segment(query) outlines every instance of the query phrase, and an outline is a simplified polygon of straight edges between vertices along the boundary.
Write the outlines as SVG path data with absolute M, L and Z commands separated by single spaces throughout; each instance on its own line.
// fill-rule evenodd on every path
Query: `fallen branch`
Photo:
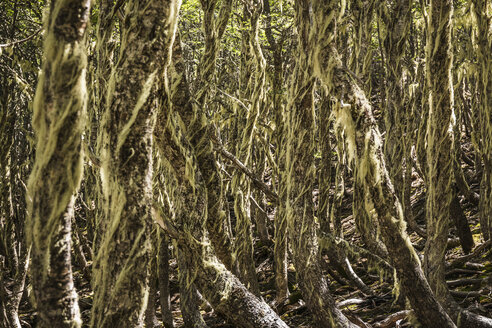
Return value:
M 468 274 L 475 275 L 480 273 L 480 270 L 474 270 L 458 268 L 456 268 L 451 270 L 450 270 L 446 272 L 446 276 L 457 274 Z
M 364 303 L 365 301 L 361 299 L 349 299 L 342 301 L 337 304 L 338 308 L 343 309 L 341 308 L 347 307 L 353 305 L 358 305 Z
M 467 298 L 471 297 L 476 298 L 486 295 L 488 295 L 490 291 L 486 290 L 474 291 L 458 291 L 450 290 L 451 295 L 455 297 L 463 298 Z
M 475 248 L 475 250 L 471 253 L 467 255 L 465 255 L 456 259 L 449 264 L 448 263 L 448 267 L 458 267 L 463 265 L 471 259 L 472 259 L 478 256 L 485 250 L 486 250 L 491 243 L 490 239 Z
M 411 310 L 403 310 L 390 315 L 385 319 L 374 324 L 374 328 L 387 328 L 394 327 L 399 320 L 402 320 L 408 317 L 413 311 Z
M 492 281 L 492 280 L 491 276 L 486 278 L 476 278 L 460 279 L 449 281 L 447 281 L 447 285 L 450 287 L 454 287 L 472 285 L 480 285 L 485 282 L 489 282 Z

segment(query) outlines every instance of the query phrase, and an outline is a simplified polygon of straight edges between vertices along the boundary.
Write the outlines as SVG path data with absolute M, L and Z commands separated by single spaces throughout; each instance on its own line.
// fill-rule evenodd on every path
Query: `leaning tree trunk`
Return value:
M 381 228 L 382 238 L 386 245 L 392 264 L 395 268 L 402 289 L 415 311 L 418 319 L 424 326 L 456 327 L 434 296 L 422 272 L 419 259 L 410 242 L 403 219 L 402 209 L 386 170 L 381 141 L 381 136 L 372 113 L 372 108 L 353 76 L 343 65 L 337 51 L 334 47 L 333 41 L 336 12 L 336 1 L 315 0 L 313 10 L 316 14 L 313 32 L 316 36 L 316 47 L 314 59 L 315 71 L 326 87 L 335 93 L 342 103 L 335 111 L 334 115 L 339 125 L 344 128 L 349 158 L 353 161 L 358 169 L 356 178 L 363 186 L 365 196 L 364 200 L 366 213 L 372 220 L 377 220 Z
M 160 111 L 156 131 L 156 143 L 161 154 L 173 172 L 177 182 L 177 189 L 174 194 L 176 201 L 179 206 L 179 212 L 170 230 L 162 219 L 158 220 L 176 241 L 177 245 L 186 257 L 191 270 L 187 283 L 196 285 L 202 294 L 210 303 L 214 310 L 226 317 L 230 322 L 239 327 L 250 328 L 256 327 L 265 328 L 286 328 L 287 326 L 269 306 L 262 300 L 249 292 L 245 286 L 229 271 L 217 259 L 206 237 L 205 228 L 209 213 L 206 200 L 207 196 L 205 188 L 206 184 L 198 167 L 198 161 L 193 149 L 180 129 L 181 125 L 177 123 L 179 117 Z
M 180 0 L 132 0 L 126 5 L 127 17 L 122 27 L 123 34 L 119 60 L 112 73 L 108 87 L 106 107 L 99 136 L 101 145 L 101 169 L 103 192 L 105 198 L 104 211 L 106 227 L 95 262 L 93 285 L 95 291 L 91 323 L 91 327 L 141 327 L 143 323 L 144 308 L 147 302 L 148 287 L 151 209 L 152 203 L 152 158 L 153 130 L 155 118 L 155 106 L 154 99 L 151 95 L 155 81 L 162 75 L 170 58 L 170 51 L 174 36 L 178 10 L 180 5 Z
M 86 102 L 85 76 L 86 70 L 85 34 L 89 18 L 90 0 L 52 0 L 45 27 L 47 32 L 44 44 L 44 62 L 37 89 L 34 104 L 33 126 L 36 133 L 36 156 L 34 166 L 28 184 L 27 202 L 28 206 L 28 239 L 32 244 L 32 278 L 40 327 L 80 327 L 81 321 L 76 293 L 73 284 L 71 262 L 71 225 L 74 209 L 75 196 L 81 180 L 83 159 L 81 143 L 85 120 Z

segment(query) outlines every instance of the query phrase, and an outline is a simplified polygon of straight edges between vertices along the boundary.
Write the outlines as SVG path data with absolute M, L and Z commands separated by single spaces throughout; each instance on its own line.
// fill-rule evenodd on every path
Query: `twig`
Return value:
M 222 156 L 229 160 L 233 164 L 252 180 L 253 184 L 262 191 L 263 191 L 269 200 L 275 203 L 278 203 L 278 196 L 275 192 L 271 190 L 269 186 L 265 184 L 265 183 L 255 176 L 255 174 L 232 154 L 225 149 L 217 138 L 214 138 L 214 143 L 216 144 L 216 148 Z
M 14 41 L 6 44 L 0 44 L 0 48 L 10 47 L 18 44 L 26 42 L 32 39 L 42 31 L 42 28 L 40 28 L 31 35 L 23 39 Z

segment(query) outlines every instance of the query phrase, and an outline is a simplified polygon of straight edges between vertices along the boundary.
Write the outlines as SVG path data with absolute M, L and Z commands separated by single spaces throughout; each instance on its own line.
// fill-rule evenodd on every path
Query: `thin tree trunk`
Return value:
M 205 115 L 201 110 L 196 112 L 192 102 L 190 90 L 186 76 L 186 69 L 182 52 L 181 43 L 179 33 L 173 47 L 172 64 L 169 70 L 169 78 L 173 91 L 171 95 L 174 111 L 178 113 L 184 127 L 190 127 L 186 132 L 192 147 L 196 148 L 199 168 L 204 176 L 206 181 L 207 203 L 209 214 L 207 224 L 210 239 L 217 255 L 228 269 L 236 272 L 236 263 L 233 263 L 233 244 L 231 238 L 231 232 L 228 227 L 226 214 L 224 210 L 224 198 L 221 177 L 219 173 L 211 140 L 212 132 Z M 203 64 L 206 68 L 202 78 L 212 78 L 213 74 L 210 70 L 215 68 L 215 51 L 215 40 L 208 41 L 207 56 L 203 56 L 203 61 L 213 60 L 213 63 Z M 230 2 L 225 7 L 223 14 L 217 23 L 221 26 L 227 22 L 226 15 L 230 9 Z M 207 7 L 207 19 L 212 20 L 214 5 L 211 9 Z M 157 118 L 162 121 L 157 126 L 160 130 L 166 118 Z M 206 82 L 201 82 L 203 89 L 207 88 Z M 206 98 L 203 90 L 201 98 Z M 210 38 L 220 37 L 213 34 Z M 165 132 L 157 132 L 158 135 Z M 209 20 L 207 24 L 212 24 Z M 197 117 L 193 118 L 196 113 Z
M 309 41 L 310 2 L 305 0 L 296 2 L 296 20 L 298 31 L 298 41 L 296 66 L 293 74 L 288 107 L 286 171 L 287 201 L 287 221 L 293 255 L 293 259 L 296 270 L 298 283 L 304 300 L 321 327 L 355 327 L 336 306 L 335 301 L 329 291 L 327 282 L 322 273 L 319 261 L 319 256 L 314 215 L 314 207 L 312 193 L 315 179 L 314 156 L 315 150 L 314 129 L 315 125 L 313 95 L 314 82 L 313 69 L 309 61 L 309 52 L 313 46 Z
M 179 205 L 180 213 L 176 218 L 174 225 L 175 232 L 172 236 L 190 262 L 191 274 L 187 282 L 198 287 L 201 293 L 210 303 L 215 310 L 225 316 L 230 322 L 239 327 L 282 328 L 287 327 L 274 311 L 262 300 L 250 293 L 240 281 L 218 261 L 208 243 L 205 232 L 205 227 L 209 212 L 206 208 L 206 199 L 205 182 L 197 165 L 197 160 L 190 145 L 179 129 L 176 118 L 172 117 L 164 118 L 165 115 L 160 115 L 160 123 L 169 122 L 168 128 L 162 127 L 155 129 L 163 134 L 156 134 L 156 142 L 161 153 L 173 171 L 179 187 L 175 192 L 176 201 Z
M 174 245 L 177 252 L 176 256 L 178 264 L 178 278 L 180 294 L 180 307 L 183 318 L 185 328 L 206 328 L 207 326 L 200 312 L 200 296 L 193 281 L 195 280 L 192 259 L 189 258 L 189 254 L 184 253 L 177 245 Z
M 157 257 L 159 246 L 157 235 L 157 227 L 153 227 L 151 233 L 152 249 L 150 253 L 150 260 L 149 267 L 150 265 L 149 288 L 149 293 L 147 305 L 145 312 L 145 327 L 150 328 L 159 327 L 160 325 L 157 319 L 156 312 L 156 304 L 158 285 L 158 272 Z
M 452 15 L 453 7 L 451 0 L 435 0 L 430 2 L 427 30 L 426 68 L 426 79 L 428 91 L 429 113 L 426 138 L 427 148 L 427 202 L 426 206 L 427 228 L 427 238 L 425 250 L 424 267 L 429 283 L 438 300 L 444 302 L 450 297 L 445 278 L 445 254 L 449 228 L 451 223 L 450 210 L 453 193 L 452 187 L 453 177 L 453 163 L 452 152 L 454 140 L 454 109 L 453 88 L 451 70 L 452 65 L 451 44 Z
M 476 41 L 477 57 L 479 65 L 477 79 L 479 96 L 478 103 L 479 130 L 481 138 L 478 142 L 481 155 L 484 166 L 480 189 L 480 202 L 479 206 L 481 230 L 485 240 L 492 239 L 492 109 L 492 45 L 490 29 L 491 24 L 491 20 L 487 9 L 490 4 L 487 0 L 472 0 L 473 8 L 472 12 L 477 22 Z

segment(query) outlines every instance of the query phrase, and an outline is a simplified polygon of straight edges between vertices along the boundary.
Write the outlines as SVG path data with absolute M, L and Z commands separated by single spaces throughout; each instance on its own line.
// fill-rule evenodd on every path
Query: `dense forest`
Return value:
M 0 5 L 0 328 L 41 327 L 186 327 L 190 328 L 219 327 L 272 328 L 299 327 L 388 328 L 393 327 L 492 328 L 492 0 L 1 0 Z

